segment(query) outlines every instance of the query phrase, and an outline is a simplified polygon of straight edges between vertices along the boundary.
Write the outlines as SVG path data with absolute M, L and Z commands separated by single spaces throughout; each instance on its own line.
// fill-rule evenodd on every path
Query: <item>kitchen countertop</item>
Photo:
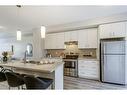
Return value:
M 4 63 L 0 63 L 0 66 L 7 67 L 11 67 L 19 69 L 30 70 L 35 71 L 49 73 L 53 73 L 51 72 L 55 71 L 56 68 L 62 64 L 64 64 L 64 62 L 56 62 L 49 64 L 38 64 L 40 65 L 36 64 L 26 63 L 25 64 L 19 61 L 15 61 L 15 62 Z

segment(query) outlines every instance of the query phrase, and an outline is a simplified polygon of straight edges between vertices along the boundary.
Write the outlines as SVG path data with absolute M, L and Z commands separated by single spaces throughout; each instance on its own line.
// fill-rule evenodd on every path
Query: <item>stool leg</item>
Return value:
M 10 86 L 8 87 L 9 89 L 10 91 Z
M 18 91 L 20 88 L 20 86 L 18 86 Z
M 23 89 L 25 89 L 23 85 L 20 87 Z
M 54 89 L 54 86 L 52 82 L 51 87 L 51 89 Z

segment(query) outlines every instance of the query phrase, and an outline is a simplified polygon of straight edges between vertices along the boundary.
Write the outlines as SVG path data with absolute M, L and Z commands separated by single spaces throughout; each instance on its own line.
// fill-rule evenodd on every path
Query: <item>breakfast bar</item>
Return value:
M 15 62 L 4 63 L 0 64 L 0 66 L 3 66 L 5 68 L 10 68 L 14 71 L 19 73 L 32 75 L 37 76 L 45 77 L 47 78 L 51 78 L 55 81 L 54 82 L 53 88 L 56 89 L 62 90 L 63 88 L 63 66 L 64 62 L 55 62 L 51 64 L 39 64 L 25 63 L 17 61 Z

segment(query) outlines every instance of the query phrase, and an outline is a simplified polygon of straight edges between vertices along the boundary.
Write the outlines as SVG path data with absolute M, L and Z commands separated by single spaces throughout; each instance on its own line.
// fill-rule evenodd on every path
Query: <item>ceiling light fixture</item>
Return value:
M 45 38 L 46 30 L 45 26 L 41 26 L 41 38 Z
M 17 32 L 17 40 L 21 40 L 21 31 L 19 29 Z
M 21 41 L 19 40 L 21 40 L 21 35 L 22 37 L 21 33 L 22 34 L 20 30 L 19 29 L 16 31 L 17 33 L 17 40 Z M 17 15 L 19 19 L 20 18 L 19 14 L 19 10 L 21 7 L 21 5 L 16 5 L 18 9 Z M 19 28 L 19 26 L 17 27 Z M 19 24 L 18 23 L 18 25 L 19 25 Z

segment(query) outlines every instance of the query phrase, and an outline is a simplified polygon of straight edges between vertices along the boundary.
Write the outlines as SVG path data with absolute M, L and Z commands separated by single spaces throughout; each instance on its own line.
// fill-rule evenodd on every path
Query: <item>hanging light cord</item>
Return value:
M 20 27 L 21 29 L 20 25 L 21 27 L 20 22 L 20 16 L 19 12 L 21 7 L 21 5 L 16 5 L 17 7 L 17 40 L 21 40 L 21 32 Z
M 18 9 L 17 10 L 17 16 L 18 20 L 17 27 L 19 31 L 20 28 L 20 12 L 19 12 L 21 7 L 23 6 L 20 5 L 16 5 Z

